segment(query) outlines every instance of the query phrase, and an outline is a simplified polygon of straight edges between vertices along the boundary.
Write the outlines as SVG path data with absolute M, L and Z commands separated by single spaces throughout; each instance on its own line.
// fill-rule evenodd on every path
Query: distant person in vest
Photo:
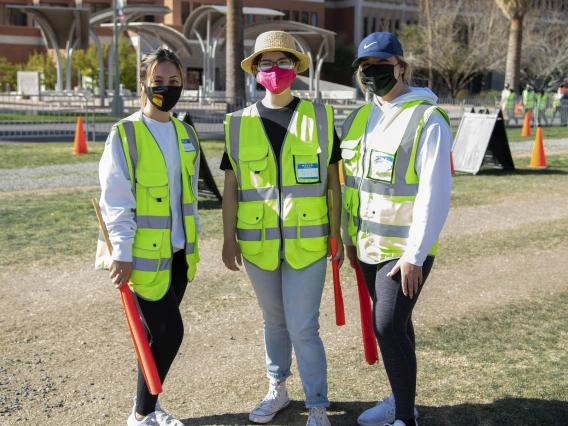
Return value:
M 562 87 L 559 87 L 556 92 L 553 99 L 553 112 L 551 120 L 552 125 L 557 114 L 559 114 L 560 120 L 560 125 L 565 126 L 567 122 L 566 118 L 568 105 L 563 106 L 563 102 L 566 102 L 565 97 L 562 90 Z
M 140 65 L 139 83 L 142 95 L 142 109 L 113 125 L 99 167 L 99 173 L 102 191 L 100 205 L 113 248 L 110 277 L 116 288 L 128 284 L 135 295 L 142 321 L 145 325 L 160 379 L 163 383 L 182 342 L 184 329 L 179 307 L 188 283 L 193 280 L 199 259 L 197 239 L 200 221 L 197 211 L 197 188 L 199 172 L 199 141 L 193 128 L 171 116 L 170 112 L 179 100 L 184 84 L 184 73 L 182 65 L 175 53 L 161 47 L 145 56 Z M 157 397 L 150 394 L 142 373 L 139 367 L 137 392 L 133 408 L 126 426 L 151 425 L 183 426 L 181 422 L 168 415 L 158 404 Z
M 341 158 L 339 139 L 334 129 L 334 116 L 331 106 L 304 101 L 292 96 L 290 87 L 297 74 L 309 69 L 310 57 L 296 50 L 294 38 L 286 32 L 270 31 L 259 35 L 255 42 L 254 53 L 241 63 L 243 70 L 255 76 L 257 82 L 266 88 L 265 98 L 249 107 L 226 116 L 225 127 L 226 145 L 221 167 L 225 172 L 223 207 L 224 241 L 222 259 L 227 268 L 235 272 L 244 263 L 263 315 L 267 372 L 269 392 L 250 414 L 250 422 L 269 423 L 278 412 L 290 404 L 285 380 L 291 375 L 292 347 L 294 351 L 309 411 L 307 426 L 325 426 L 330 424 L 325 410 L 329 406 L 326 357 L 319 333 L 319 311 L 326 273 L 326 256 L 330 256 L 328 241 L 330 227 L 328 189 L 332 191 L 335 230 L 331 232 L 338 237 L 339 250 L 333 260 L 343 261 L 343 247 L 340 236 L 341 194 L 337 165 Z
M 548 96 L 543 89 L 538 91 L 540 92 L 536 95 L 537 109 L 537 126 L 548 126 L 548 122 L 546 116 L 546 110 L 548 106 Z
M 501 93 L 501 107 L 504 116 L 508 123 L 509 122 L 514 119 L 515 125 L 517 124 L 517 119 L 514 113 L 515 96 L 516 96 L 515 92 L 510 90 L 510 86 L 507 82 L 504 86 L 504 90 Z
M 414 331 L 411 317 L 413 309 L 432 267 L 437 250 L 439 236 L 449 211 L 451 186 L 450 154 L 452 135 L 447 114 L 436 105 L 437 97 L 428 88 L 411 87 L 412 75 L 410 64 L 404 59 L 402 46 L 394 34 L 377 31 L 360 42 L 357 59 L 352 63 L 361 91 L 373 94 L 372 101 L 352 113 L 344 122 L 341 143 L 345 179 L 344 210 L 342 225 L 346 254 L 352 267 L 358 262 L 373 303 L 373 325 L 392 392 L 358 417 L 358 425 L 416 426 L 418 414 L 414 407 L 416 391 L 416 361 Z
M 524 110 L 524 112 L 530 111 L 531 115 L 531 126 L 533 125 L 534 117 L 535 95 L 534 91 L 534 87 L 530 84 L 526 84 L 526 86 L 522 93 L 522 99 Z

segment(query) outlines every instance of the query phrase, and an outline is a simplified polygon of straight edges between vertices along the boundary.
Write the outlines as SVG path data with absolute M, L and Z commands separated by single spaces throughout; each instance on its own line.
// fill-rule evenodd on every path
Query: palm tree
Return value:
M 532 0 L 495 0 L 497 4 L 503 12 L 506 17 L 510 20 L 509 41 L 508 46 L 505 77 L 505 81 L 509 83 L 516 92 L 519 87 L 519 79 L 521 56 L 523 21 L 524 17 L 532 4 Z
M 244 56 L 243 13 L 242 15 L 243 0 L 227 0 L 226 33 L 226 87 L 227 107 L 229 112 L 238 109 L 244 105 L 245 93 L 245 76 L 243 71 L 240 66 Z

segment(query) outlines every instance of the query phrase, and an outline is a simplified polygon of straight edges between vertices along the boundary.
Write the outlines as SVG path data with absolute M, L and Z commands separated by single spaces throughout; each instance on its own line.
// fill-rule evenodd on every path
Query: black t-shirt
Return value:
M 301 100 L 295 96 L 292 101 L 287 106 L 277 109 L 271 109 L 264 106 L 261 102 L 257 102 L 257 108 L 264 128 L 267 136 L 272 147 L 277 161 L 279 160 L 281 149 L 285 139 L 289 125 L 292 119 L 294 112 Z M 330 164 L 338 163 L 341 159 L 340 140 L 334 128 L 334 138 L 332 151 L 330 160 Z M 220 166 L 220 170 L 232 169 L 232 165 L 226 152 L 223 155 Z

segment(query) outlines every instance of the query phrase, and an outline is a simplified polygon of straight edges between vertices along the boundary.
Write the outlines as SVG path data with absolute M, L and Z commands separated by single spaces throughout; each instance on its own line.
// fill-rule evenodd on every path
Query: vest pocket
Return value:
M 153 282 L 160 267 L 161 259 L 161 252 L 164 235 L 164 230 L 146 229 L 140 229 L 136 231 L 132 249 L 133 259 L 133 270 L 129 281 L 135 284 L 149 284 Z
M 345 186 L 343 201 L 344 208 L 348 215 L 348 232 L 349 236 L 353 237 L 356 235 L 359 224 L 358 212 L 359 206 L 358 190 L 348 186 Z
M 239 203 L 237 215 L 237 237 L 240 249 L 243 254 L 253 255 L 259 253 L 263 243 L 263 224 L 264 202 L 242 202 L 244 203 Z
M 298 200 L 296 206 L 296 210 L 298 218 L 298 226 L 299 246 L 308 251 L 319 251 L 327 249 L 327 238 L 329 234 L 329 225 L 327 216 L 328 210 L 326 197 L 317 197 L 319 198 L 302 199 Z
M 263 145 L 243 146 L 239 147 L 239 162 L 244 165 L 248 168 L 250 172 L 255 173 L 259 173 L 267 168 L 268 164 L 268 144 Z
M 161 176 L 144 175 L 136 177 L 136 188 L 137 214 L 141 216 L 152 215 L 158 215 L 169 216 L 170 209 L 169 202 L 169 190 L 167 177 L 165 179 Z

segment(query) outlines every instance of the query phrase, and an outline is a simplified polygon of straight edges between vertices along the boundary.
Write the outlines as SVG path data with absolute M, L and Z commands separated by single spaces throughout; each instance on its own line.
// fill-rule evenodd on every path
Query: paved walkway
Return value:
M 50 188 L 71 187 L 94 186 L 99 185 L 98 172 L 98 162 L 64 165 L 44 166 L 33 168 L 0 170 L 0 192 Z M 545 151 L 568 151 L 568 139 L 560 139 L 556 140 L 544 140 Z M 530 141 L 524 142 L 516 142 L 510 143 L 511 152 L 531 152 L 533 148 L 534 142 Z M 220 175 L 223 173 L 219 169 L 221 157 L 212 157 L 207 159 L 211 170 L 214 175 Z

